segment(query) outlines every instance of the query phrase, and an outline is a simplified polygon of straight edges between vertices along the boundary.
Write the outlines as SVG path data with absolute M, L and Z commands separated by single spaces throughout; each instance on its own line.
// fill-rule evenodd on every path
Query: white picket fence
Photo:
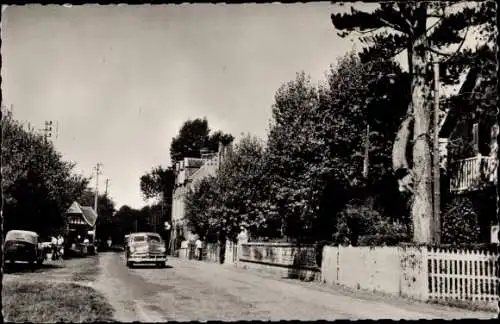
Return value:
M 486 251 L 454 250 L 443 248 L 433 248 L 427 250 L 428 276 L 428 283 L 429 299 L 438 300 L 459 300 L 464 301 L 495 302 L 499 300 L 498 292 L 498 254 Z
M 325 283 L 342 285 L 354 288 L 373 290 L 420 300 L 448 301 L 452 300 L 477 303 L 494 308 L 499 300 L 498 253 L 474 250 L 403 246 L 401 247 L 325 247 L 323 252 L 322 273 L 322 278 Z

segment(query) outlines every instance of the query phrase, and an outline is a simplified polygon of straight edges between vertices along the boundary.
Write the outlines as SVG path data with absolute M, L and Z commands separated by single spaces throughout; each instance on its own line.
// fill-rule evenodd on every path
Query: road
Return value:
M 369 319 L 423 319 L 496 318 L 494 313 L 478 312 L 420 303 L 414 304 L 404 301 L 391 301 L 351 296 L 318 283 L 302 283 L 294 280 L 278 279 L 229 266 L 174 258 L 169 258 L 169 267 L 165 269 L 146 267 L 128 269 L 124 264 L 123 255 L 119 253 L 101 253 L 99 257 L 100 274 L 92 285 L 105 295 L 115 309 L 115 318 L 120 321 L 138 321 L 157 322 L 174 320 L 178 321 L 233 320 L 302 320 Z

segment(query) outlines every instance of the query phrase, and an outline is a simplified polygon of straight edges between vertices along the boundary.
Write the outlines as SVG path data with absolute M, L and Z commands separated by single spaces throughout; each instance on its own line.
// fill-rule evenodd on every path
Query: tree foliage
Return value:
M 439 242 L 437 223 L 432 217 L 431 175 L 430 128 L 431 102 L 431 86 L 432 76 L 429 63 L 444 56 L 448 59 L 450 55 L 442 52 L 453 45 L 458 45 L 456 52 L 460 53 L 469 28 L 476 27 L 486 34 L 486 41 L 491 40 L 493 34 L 491 26 L 494 20 L 495 6 L 494 2 L 484 2 L 469 6 L 462 3 L 450 5 L 444 2 L 384 2 L 376 10 L 370 13 L 352 9 L 350 14 L 331 14 L 332 23 L 340 32 L 340 36 L 344 37 L 353 32 L 363 33 L 360 39 L 365 45 L 362 55 L 364 61 L 392 58 L 406 49 L 408 60 L 409 72 L 411 83 L 411 103 L 408 107 L 408 118 L 413 122 L 413 137 L 411 169 L 399 173 L 405 176 L 400 181 L 412 184 L 401 187 L 413 191 L 412 215 L 414 224 L 414 241 L 419 242 Z M 401 161 L 395 163 L 394 167 L 398 172 L 400 168 L 409 168 L 405 155 L 408 141 L 403 141 L 403 145 L 399 147 L 395 145 L 395 153 Z M 448 78 L 442 78 L 445 82 L 457 81 L 458 69 L 449 68 Z M 445 67 L 454 66 L 444 63 Z M 450 77 L 455 72 L 455 77 Z
M 161 166 L 157 166 L 147 173 L 140 177 L 140 188 L 144 198 L 147 199 L 157 198 L 164 202 L 170 204 L 172 197 L 173 188 L 175 184 L 175 177 L 173 169 L 171 167 L 165 168 Z
M 51 142 L 45 140 L 42 135 L 37 134 L 31 130 L 26 130 L 19 122 L 15 120 L 11 112 L 2 111 L 2 186 L 4 230 L 17 229 L 23 229 L 36 231 L 41 235 L 47 235 L 62 228 L 65 224 L 64 213 L 71 203 L 82 195 L 88 184 L 88 179 L 73 173 L 74 164 L 62 160 L 61 156 L 55 149 Z
M 314 87 L 304 73 L 298 74 L 296 80 L 283 85 L 276 94 L 272 121 L 266 154 L 272 193 L 269 197 L 272 206 L 278 211 L 279 217 L 287 235 L 292 237 L 311 236 L 328 240 L 335 229 L 335 214 L 341 210 L 349 198 L 359 189 L 368 186 L 372 189 L 379 187 L 385 181 L 391 161 L 391 145 L 409 98 L 408 76 L 403 73 L 398 65 L 391 61 L 380 61 L 364 65 L 356 54 L 349 53 L 340 59 L 335 67 L 331 67 L 327 77 L 327 83 L 318 89 Z M 370 129 L 369 138 L 369 175 L 367 180 L 362 176 L 368 125 Z
M 211 131 L 208 124 L 208 120 L 205 118 L 199 118 L 192 120 L 187 120 L 181 127 L 177 136 L 172 139 L 170 150 L 171 159 L 173 164 L 185 157 L 200 158 L 200 151 L 205 148 L 213 152 L 217 151 L 219 141 L 222 141 L 224 145 L 230 143 L 233 139 L 232 135 L 217 131 L 211 134 Z
M 193 187 L 186 197 L 186 216 L 190 227 L 193 232 L 202 236 L 214 239 L 219 234 L 234 240 L 242 227 L 254 232 L 260 229 L 269 213 L 268 203 L 263 196 L 265 191 L 266 183 L 261 161 L 263 152 L 263 146 L 255 137 L 245 136 L 235 147 L 233 153 L 225 158 L 218 172 L 216 177 L 209 177 L 202 180 Z

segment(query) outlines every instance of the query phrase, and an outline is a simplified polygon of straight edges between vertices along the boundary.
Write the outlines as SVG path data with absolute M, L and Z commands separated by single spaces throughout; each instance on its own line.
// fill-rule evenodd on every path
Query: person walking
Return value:
M 199 260 L 203 259 L 202 258 L 202 242 L 198 237 L 195 243 L 196 251 L 196 258 Z
M 62 235 L 59 235 L 57 239 L 57 240 L 58 258 L 62 258 L 62 257 L 64 253 L 64 239 Z
M 53 236 L 51 236 L 52 260 L 56 260 L 57 258 L 57 251 L 58 253 L 57 244 L 57 239 L 54 234 Z

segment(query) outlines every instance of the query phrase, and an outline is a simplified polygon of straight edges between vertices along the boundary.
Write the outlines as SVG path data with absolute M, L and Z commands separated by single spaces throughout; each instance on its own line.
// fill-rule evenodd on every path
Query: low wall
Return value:
M 400 291 L 400 258 L 397 247 L 382 248 L 356 247 L 334 247 L 326 246 L 323 250 L 323 260 L 321 270 L 322 271 L 321 280 L 326 283 L 331 284 L 337 284 L 357 289 L 362 289 L 378 291 L 397 295 Z
M 252 269 L 262 271 L 282 277 L 289 278 L 294 278 L 311 281 L 314 280 L 320 281 L 320 270 L 316 262 L 316 248 L 313 246 L 302 246 L 298 247 L 294 244 L 274 243 L 244 243 L 237 246 L 237 267 Z
M 498 253 L 440 248 L 432 248 L 411 246 L 389 247 L 338 247 L 324 246 L 321 270 L 321 281 L 330 285 L 341 285 L 356 289 L 362 289 L 381 292 L 422 301 L 453 302 L 463 302 L 480 306 L 490 309 L 495 309 L 498 301 Z

